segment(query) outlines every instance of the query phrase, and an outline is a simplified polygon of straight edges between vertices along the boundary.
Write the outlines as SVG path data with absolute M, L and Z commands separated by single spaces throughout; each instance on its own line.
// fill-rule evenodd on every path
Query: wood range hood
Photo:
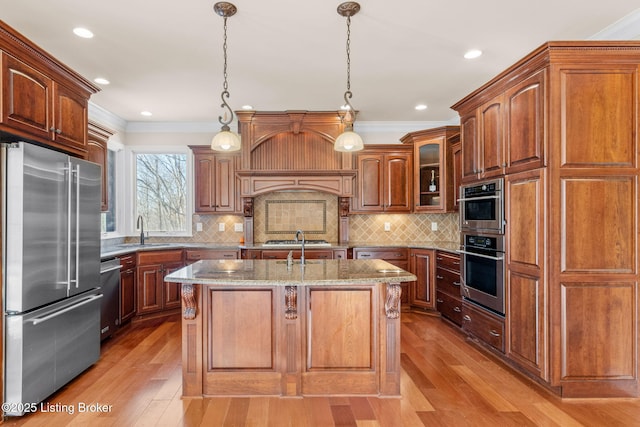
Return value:
M 253 242 L 253 197 L 275 191 L 303 190 L 324 192 L 338 196 L 339 214 L 339 242 L 348 242 L 349 226 L 348 219 L 350 200 L 354 195 L 356 173 L 352 153 L 337 152 L 333 148 L 335 140 L 344 130 L 342 119 L 344 113 L 336 111 L 317 112 L 303 111 L 265 112 L 251 111 L 237 111 L 237 115 L 242 144 L 241 153 L 241 165 L 236 175 L 240 182 L 240 191 L 243 201 L 243 210 L 245 221 L 245 243 Z
M 351 153 L 336 152 L 333 148 L 335 139 L 343 132 L 344 126 L 341 120 L 341 114 L 335 111 L 325 112 L 293 111 L 275 112 L 239 111 L 237 113 L 242 145 L 241 168 L 237 172 L 241 185 L 241 197 L 252 197 L 273 191 L 296 190 L 308 190 L 325 192 L 342 197 L 353 197 L 354 181 L 356 174 Z

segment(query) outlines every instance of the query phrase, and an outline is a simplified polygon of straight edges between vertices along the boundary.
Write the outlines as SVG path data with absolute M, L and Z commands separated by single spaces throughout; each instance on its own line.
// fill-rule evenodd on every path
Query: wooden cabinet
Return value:
M 409 282 L 409 305 L 413 308 L 424 310 L 436 310 L 436 292 L 434 272 L 435 261 L 433 249 L 410 249 L 409 271 L 417 276 L 417 280 L 413 282 Z
M 460 254 L 442 251 L 437 251 L 436 256 L 436 306 L 441 315 L 459 326 L 462 324 L 462 298 L 460 290 L 461 283 L 460 274 Z
M 114 132 L 94 122 L 89 122 L 88 128 L 87 151 L 87 160 L 99 164 L 102 169 L 102 188 L 101 209 L 103 212 L 109 210 L 108 201 L 108 151 L 107 144 L 109 139 L 113 134 Z
M 401 138 L 401 143 L 413 145 L 414 173 L 413 191 L 414 189 L 413 208 L 415 212 L 450 212 L 457 209 L 457 193 L 456 186 L 460 185 L 460 177 L 454 175 L 460 171 L 456 169 L 454 163 L 454 153 L 451 146 L 460 141 L 460 126 L 446 126 L 437 128 L 408 133 Z
M 235 172 L 240 162 L 239 155 L 216 153 L 207 146 L 189 146 L 194 154 L 194 185 L 195 213 L 238 213 L 241 209 L 239 194 L 239 184 Z
M 136 310 L 136 294 L 137 290 L 136 283 L 136 254 L 129 254 L 120 256 L 121 270 L 120 299 L 120 324 L 122 324 L 135 316 Z
M 577 41 L 546 43 L 452 107 L 461 114 L 464 179 L 480 179 L 482 171 L 474 173 L 469 155 L 490 126 L 480 124 L 480 112 L 496 100 L 500 100 L 505 148 L 505 194 L 507 246 L 505 256 L 507 260 L 505 329 L 505 357 L 522 371 L 541 380 L 565 397 L 588 397 L 639 396 L 638 284 L 640 280 L 638 264 L 638 198 L 639 152 L 637 140 L 640 111 L 636 100 L 640 97 L 640 41 Z
M 413 160 L 412 147 L 400 145 L 379 145 L 366 148 L 355 155 L 357 172 L 357 195 L 353 198 L 351 210 L 355 212 L 370 213 L 407 213 L 411 211 L 412 207 Z
M 305 259 L 346 259 L 346 249 L 309 249 L 305 248 Z M 259 254 L 255 254 L 258 259 L 286 259 L 290 251 L 293 251 L 292 255 L 295 260 L 301 259 L 301 250 L 297 249 L 262 249 Z
M 185 249 L 185 260 L 186 264 L 190 264 L 196 262 L 200 260 L 213 260 L 236 259 L 240 258 L 240 250 L 222 249 Z
M 362 247 L 360 248 L 352 248 L 352 259 L 381 259 L 390 263 L 404 270 L 409 271 L 409 250 L 406 248 L 384 247 Z M 409 286 L 409 282 L 403 282 L 401 285 L 401 304 L 408 306 L 410 294 Z
M 460 187 L 462 183 L 462 145 L 460 141 L 456 143 L 452 144 L 449 148 L 451 153 L 450 156 L 452 160 L 452 166 L 453 170 L 452 179 L 452 187 L 453 195 L 452 199 L 453 205 L 453 211 L 459 211 Z
M 487 344 L 499 351 L 504 353 L 504 319 L 486 310 L 480 308 L 463 300 L 462 307 L 462 329 L 472 336 L 480 340 L 482 343 Z
M 461 110 L 461 137 L 463 141 L 462 164 L 462 181 L 467 182 L 487 179 L 505 174 L 534 169 L 544 165 L 545 128 L 546 124 L 546 70 L 542 69 L 532 75 L 518 81 L 501 93 L 470 110 Z
M 179 308 L 181 304 L 180 284 L 165 282 L 164 277 L 174 271 L 184 266 L 182 250 L 160 250 L 156 251 L 144 251 L 138 253 L 137 264 L 137 316 Z
M 39 58 L 26 58 L 22 60 L 8 53 L 0 51 L 2 91 L 0 130 L 24 139 L 37 141 L 82 157 L 86 157 L 87 147 L 88 101 L 90 94 L 96 92 L 97 88 L 90 86 L 91 91 L 87 90 L 87 81 L 82 81 L 81 87 L 62 78 L 49 68 L 54 62 L 41 63 L 39 68 L 30 64 L 41 62 Z M 4 34 L 4 29 L 0 28 L 0 39 Z M 0 40 L 0 50 L 4 41 Z

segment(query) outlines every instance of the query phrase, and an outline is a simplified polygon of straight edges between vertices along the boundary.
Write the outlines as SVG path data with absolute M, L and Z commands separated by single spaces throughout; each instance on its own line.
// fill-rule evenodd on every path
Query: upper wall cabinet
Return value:
M 455 162 L 454 144 L 458 143 L 460 139 L 460 126 L 446 126 L 437 128 L 409 133 L 401 138 L 401 142 L 413 145 L 414 172 L 413 177 L 414 197 L 413 195 L 414 211 L 419 212 L 451 212 L 457 210 L 457 193 L 456 188 L 460 185 L 461 173 L 459 167 L 459 162 Z
M 240 161 L 240 156 L 236 154 L 224 154 L 216 153 L 207 146 L 190 146 L 194 154 L 194 186 L 195 212 L 200 214 L 223 213 L 227 214 L 240 212 L 241 206 L 239 198 L 239 184 L 235 173 Z
M 459 110 L 461 117 L 461 136 L 463 148 L 462 157 L 462 181 L 468 182 L 486 179 L 511 173 L 534 169 L 544 166 L 544 147 L 546 100 L 545 92 L 546 70 L 544 69 L 532 75 L 515 81 L 505 91 L 486 98 L 480 98 L 482 104 L 466 105 Z
M 101 209 L 103 212 L 108 210 L 108 191 L 108 149 L 107 144 L 109 139 L 114 133 L 114 132 L 94 122 L 89 122 L 88 130 L 87 151 L 87 160 L 91 161 L 100 165 L 102 169 L 102 196 Z
M 352 212 L 373 213 L 410 213 L 412 206 L 412 178 L 413 162 L 412 147 L 397 145 L 372 145 L 355 154 L 358 173 L 357 184 L 357 195 L 353 198 L 351 208 Z
M 87 157 L 88 100 L 91 94 L 97 92 L 98 88 L 63 65 L 2 22 L 0 20 L 0 70 L 2 86 L 1 99 L 0 132 L 5 140 L 22 139 L 38 142 L 80 157 Z

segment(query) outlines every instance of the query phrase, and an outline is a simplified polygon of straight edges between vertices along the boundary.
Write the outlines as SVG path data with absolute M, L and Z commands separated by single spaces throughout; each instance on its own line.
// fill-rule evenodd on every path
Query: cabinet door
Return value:
M 503 97 L 499 96 L 483 105 L 479 110 L 480 129 L 479 152 L 481 178 L 488 178 L 503 175 L 506 164 L 505 157 L 503 123 Z
M 228 213 L 236 211 L 235 170 L 235 158 L 229 156 L 227 157 L 217 156 L 215 160 L 215 207 L 217 212 L 223 212 Z
M 416 166 L 419 170 L 416 170 L 414 183 L 415 191 L 415 209 L 418 211 L 439 210 L 443 209 L 444 200 L 441 196 L 441 192 L 444 181 L 444 168 L 441 167 L 444 156 L 443 150 L 444 144 L 444 137 L 418 143 L 415 146 Z
M 101 209 L 103 212 L 108 210 L 108 157 L 107 159 L 108 150 L 107 146 L 108 140 L 112 133 L 90 122 L 88 128 L 87 151 L 87 160 L 99 164 L 102 168 L 102 194 Z
M 135 269 L 126 269 L 121 274 L 121 297 L 120 318 L 121 324 L 134 316 L 136 311 L 135 297 L 136 293 L 136 278 Z
M 232 156 L 216 155 L 207 148 L 199 147 L 192 147 L 194 152 L 195 180 L 195 213 L 214 213 L 212 212 L 228 213 L 236 212 L 240 205 L 236 190 L 236 179 L 235 175 L 237 156 Z
M 474 111 L 471 113 L 461 117 L 461 130 L 462 152 L 461 151 L 462 161 L 461 165 L 462 169 L 462 180 L 465 182 L 477 180 L 477 175 L 479 171 L 477 154 L 478 148 L 477 121 L 476 112 Z
M 139 266 L 137 269 L 137 314 L 140 315 L 161 311 L 163 307 L 163 268 L 161 264 Z
M 417 278 L 416 282 L 411 282 L 409 290 L 409 304 L 422 309 L 435 310 L 436 306 L 435 295 L 434 264 L 434 251 L 425 249 L 412 249 L 410 255 L 410 267 L 411 271 Z
M 410 212 L 412 204 L 412 169 L 411 154 L 391 154 L 384 157 L 385 162 L 384 175 L 385 183 L 384 188 L 383 207 L 385 212 Z
M 509 89 L 505 94 L 505 102 L 507 162 L 507 173 L 512 173 L 534 169 L 544 166 L 544 146 L 546 121 L 545 110 L 545 69 Z
M 361 211 L 382 212 L 384 203 L 383 199 L 384 195 L 384 156 L 380 154 L 372 154 L 364 153 L 357 155 L 358 179 L 358 186 L 357 205 L 354 210 Z
M 183 267 L 183 262 L 176 262 L 174 263 L 168 263 L 164 265 L 161 280 L 164 287 L 163 300 L 163 308 L 166 309 L 179 308 L 181 305 L 181 284 L 179 283 L 165 282 L 163 277 Z
M 215 212 L 216 199 L 215 192 L 215 155 L 197 154 L 194 156 L 195 176 L 195 213 L 206 213 Z
M 451 184 L 452 186 L 451 191 L 454 196 L 448 199 L 451 200 L 451 211 L 459 211 L 460 187 L 462 183 L 462 144 L 459 142 L 450 146 L 451 152 L 451 166 L 453 170 L 451 176 Z
M 54 84 L 53 109 L 55 130 L 53 133 L 53 139 L 57 142 L 66 146 L 82 151 L 86 150 L 88 121 L 88 100 L 82 96 L 62 85 L 58 84 Z
M 14 129 L 19 129 L 46 140 L 50 139 L 51 115 L 52 80 L 24 63 L 10 56 L 3 53 L 2 58 L 2 115 L 2 122 Z

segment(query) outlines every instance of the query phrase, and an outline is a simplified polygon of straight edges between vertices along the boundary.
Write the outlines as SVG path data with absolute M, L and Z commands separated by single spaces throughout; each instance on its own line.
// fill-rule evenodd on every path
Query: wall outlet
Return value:
M 222 232 L 225 231 L 225 223 L 218 223 L 218 231 Z
M 385 222 L 384 225 L 384 231 L 391 231 L 391 226 L 390 222 Z
M 203 229 L 203 224 L 201 222 L 197 222 L 196 225 L 196 231 L 201 232 Z
M 436 222 L 432 222 L 431 225 L 431 230 L 433 231 L 437 231 L 438 229 L 438 223 Z
M 234 226 L 234 231 L 237 232 L 243 232 L 243 224 L 241 223 L 235 223 Z

